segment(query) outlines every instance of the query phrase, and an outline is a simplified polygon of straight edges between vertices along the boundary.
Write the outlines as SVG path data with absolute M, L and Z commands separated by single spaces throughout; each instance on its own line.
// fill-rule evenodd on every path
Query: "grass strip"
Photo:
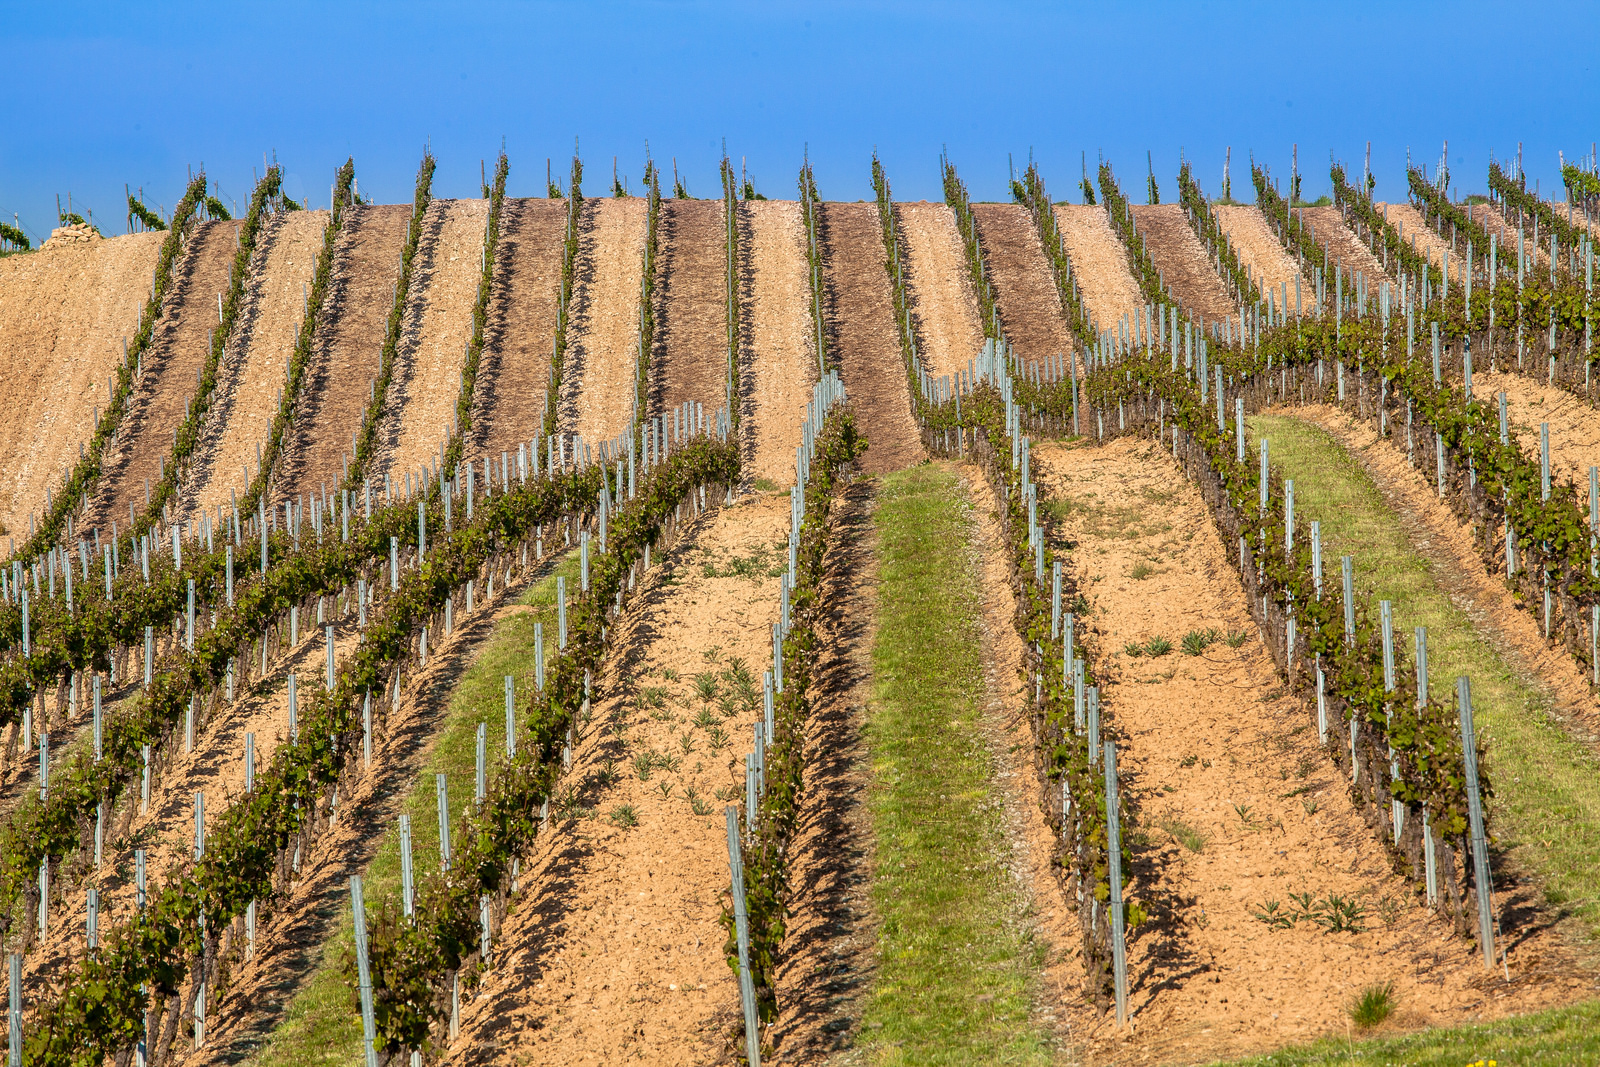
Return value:
M 1552 717 L 1548 695 L 1524 683 L 1434 580 L 1427 560 L 1413 548 L 1399 519 L 1355 456 L 1324 430 L 1294 417 L 1261 415 L 1248 420 L 1251 434 L 1269 438 L 1271 459 L 1287 478 L 1294 478 L 1297 505 L 1305 510 L 1302 523 L 1316 517 L 1322 524 L 1326 581 L 1338 582 L 1340 555 L 1353 555 L 1357 586 L 1393 603 L 1397 641 L 1412 642 L 1412 627 L 1427 626 L 1431 687 L 1436 692 L 1452 690 L 1457 676 L 1470 675 L 1478 733 L 1488 738 L 1488 767 L 1497 794 L 1490 802 L 1492 836 L 1539 876 L 1547 903 L 1558 905 L 1600 933 L 1600 787 L 1600 763 Z
M 1009 873 L 1001 810 L 1003 805 L 981 719 L 986 692 L 981 637 L 982 595 L 973 565 L 969 529 L 970 500 L 950 465 L 934 462 L 885 477 L 875 517 L 879 541 L 878 628 L 872 654 L 875 681 L 867 724 L 873 776 L 869 800 L 876 844 L 873 896 L 882 919 L 877 980 L 864 1013 L 864 1040 L 885 1064 L 1046 1063 L 1051 1059 L 1046 1036 L 1030 1019 L 1041 952 L 1014 920 L 1023 906 Z
M 1493 1022 L 1446 1029 L 1435 1029 L 1398 1037 L 1382 1037 L 1359 1041 L 1326 1039 L 1305 1046 L 1229 1062 L 1228 1067 L 1414 1067 L 1473 1067 L 1495 1063 L 1508 1067 L 1583 1067 L 1600 1062 L 1600 1001 L 1589 1002 Z
M 434 773 L 446 773 L 452 816 L 471 800 L 476 762 L 476 735 L 479 722 L 487 723 L 488 762 L 491 767 L 504 753 L 504 675 L 515 677 L 519 698 L 534 681 L 534 625 L 545 624 L 547 660 L 554 655 L 556 626 L 556 578 L 563 575 L 574 588 L 580 566 L 575 551 L 529 588 L 517 602 L 531 609 L 502 617 L 455 688 L 427 765 L 412 785 L 401 807 L 412 819 L 413 862 L 418 881 L 438 864 L 438 828 Z M 347 903 L 336 931 L 328 941 L 314 975 L 293 998 L 284 1020 L 252 1062 L 259 1067 L 297 1067 L 308 1064 L 357 1064 L 362 1063 L 360 1014 L 342 963 L 354 950 L 353 927 Z M 398 823 L 389 829 L 362 880 L 368 901 L 398 900 L 401 888 Z

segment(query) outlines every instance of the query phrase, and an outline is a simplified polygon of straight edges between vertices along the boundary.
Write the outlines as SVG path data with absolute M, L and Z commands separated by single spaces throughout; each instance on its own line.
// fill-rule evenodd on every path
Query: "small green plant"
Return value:
M 704 704 L 708 705 L 715 701 L 719 692 L 719 683 L 715 674 L 707 672 L 696 675 L 694 682 L 696 693 Z
M 1238 630 L 1236 631 L 1230 631 L 1225 640 L 1228 647 L 1237 649 L 1242 646 L 1248 638 L 1248 632 L 1244 630 Z
M 691 734 L 686 731 L 679 736 L 679 743 L 682 750 L 685 755 L 694 753 L 694 740 Z
M 1268 900 L 1250 910 L 1252 915 L 1258 920 L 1266 924 L 1273 929 L 1287 929 L 1292 927 L 1295 921 L 1292 917 L 1281 909 L 1280 902 L 1276 900 Z
M 1192 630 L 1185 634 L 1182 640 L 1182 647 L 1185 653 L 1192 656 L 1200 656 L 1206 648 L 1222 636 L 1214 629 L 1207 629 L 1203 630 Z
M 663 668 L 662 675 L 665 680 L 669 682 L 676 683 L 679 679 L 678 672 L 672 668 Z
M 703 729 L 710 729 L 715 725 L 717 721 L 715 717 L 708 708 L 702 708 L 700 712 L 693 718 L 692 724 Z
M 1348 1007 L 1348 1014 L 1351 1020 L 1358 1028 L 1367 1029 L 1381 1024 L 1391 1016 L 1395 1009 L 1395 996 L 1393 982 L 1385 982 L 1367 986 Z
M 694 797 L 690 799 L 691 811 L 698 816 L 703 816 L 711 814 L 714 809 L 702 799 L 698 797 Z
M 719 787 L 714 791 L 714 795 L 719 802 L 727 803 L 737 798 L 741 790 L 736 786 Z
M 1203 833 L 1174 816 L 1169 815 L 1156 824 L 1164 830 L 1189 851 L 1197 853 L 1202 852 L 1207 842 Z
M 1157 569 L 1146 563 L 1141 562 L 1130 571 L 1130 578 L 1134 580 L 1142 580 L 1158 572 Z
M 702 658 L 709 664 L 716 665 L 720 660 L 722 648 L 718 645 L 713 645 L 702 651 Z
M 1253 806 L 1234 803 L 1233 805 L 1234 809 L 1239 816 L 1243 824 L 1248 828 L 1252 828 L 1254 824 L 1253 813 Z
M 1302 799 L 1302 805 L 1307 815 L 1314 815 L 1319 807 L 1318 801 L 1313 797 Z
M 1143 655 L 1144 651 L 1143 646 L 1135 642 L 1128 642 L 1124 648 L 1124 652 L 1131 657 L 1139 657 Z
M 670 782 L 664 780 L 657 783 L 656 788 L 658 792 L 660 792 L 664 799 L 670 799 L 673 790 Z
M 624 804 L 613 809 L 609 814 L 609 819 L 612 824 L 624 829 L 636 827 L 639 821 L 636 809 L 632 805 Z
M 608 758 L 603 760 L 596 774 L 596 782 L 603 788 L 608 788 L 617 782 L 620 777 L 615 760 Z
M 1168 655 L 1173 649 L 1173 644 L 1168 640 L 1161 637 L 1150 638 L 1144 649 L 1146 655 L 1154 658 Z
M 1362 920 L 1366 917 L 1368 909 L 1354 900 L 1330 893 L 1321 904 L 1315 921 L 1330 933 L 1343 932 L 1360 933 L 1365 928 Z
M 1091 614 L 1091 607 L 1085 596 L 1081 594 L 1077 594 L 1072 598 L 1070 610 L 1076 615 L 1085 616 Z
M 1198 762 L 1198 756 L 1194 754 L 1188 754 L 1180 760 L 1180 767 L 1187 768 L 1195 766 Z
M 634 771 L 641 782 L 649 781 L 654 765 L 654 760 L 650 752 L 640 752 L 635 757 L 633 763 Z
M 729 739 L 727 732 L 721 726 L 713 726 L 709 731 L 709 742 L 713 751 L 720 751 L 728 745 Z

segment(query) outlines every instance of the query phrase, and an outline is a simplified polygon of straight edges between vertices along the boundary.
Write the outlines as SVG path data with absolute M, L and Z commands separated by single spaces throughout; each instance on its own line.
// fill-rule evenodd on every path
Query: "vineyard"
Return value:
M 1069 1063 L 1597 1062 L 1600 1010 L 1600 432 L 1593 170 L 1566 163 L 1570 204 L 1540 200 L 1517 166 L 1491 160 L 1481 196 L 1452 200 L 1449 175 L 1410 169 L 1399 201 L 1335 161 L 1320 204 L 1252 161 L 1253 204 L 1209 197 L 1190 167 L 1128 187 L 1108 160 L 1058 200 L 1032 161 L 1002 202 L 974 202 L 953 158 L 937 159 L 941 203 L 898 201 L 882 161 L 862 160 L 873 201 L 827 200 L 807 160 L 788 199 L 767 199 L 723 157 L 720 194 L 701 200 L 647 157 L 639 193 L 586 180 L 582 158 L 537 187 L 502 152 L 472 198 L 437 196 L 428 152 L 407 205 L 363 201 L 353 159 L 331 174 L 326 206 L 294 203 L 274 163 L 231 218 L 203 172 L 166 215 L 130 197 L 128 235 L 71 227 L 0 258 L 0 349 L 13 376 L 0 425 L 0 901 L 10 1064 L 845 1063 Z

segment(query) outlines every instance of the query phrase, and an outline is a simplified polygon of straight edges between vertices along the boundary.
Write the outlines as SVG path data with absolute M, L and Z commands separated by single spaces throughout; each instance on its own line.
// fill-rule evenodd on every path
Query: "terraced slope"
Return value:
M 183 420 L 209 352 L 210 335 L 218 323 L 218 296 L 227 289 L 240 221 L 200 223 L 178 264 L 133 399 L 115 445 L 106 459 L 99 491 L 87 517 L 86 526 L 108 526 L 112 520 L 127 521 L 131 508 L 144 508 L 148 484 L 155 484 L 172 449 L 176 430 Z
M 637 197 L 586 200 L 581 209 L 580 240 L 561 398 L 561 430 L 577 434 L 593 447 L 618 435 L 626 429 L 634 411 L 643 254 L 648 222 L 647 202 Z
M 744 201 L 739 206 L 739 246 L 741 402 L 744 470 L 751 481 L 764 480 L 780 487 L 794 484 L 794 450 L 801 444 L 800 425 L 810 389 L 818 377 L 814 322 L 811 314 L 804 225 L 800 204 L 792 201 Z
M 1302 314 L 1314 314 L 1316 305 L 1315 290 L 1308 274 L 1304 274 L 1272 230 L 1260 210 L 1253 205 L 1218 205 L 1211 207 L 1232 247 L 1249 270 L 1259 289 L 1276 291 L 1279 305 L 1294 309 L 1297 292 L 1301 301 Z M 1287 304 L 1284 294 L 1287 286 Z
M 0 371 L 8 385 L 0 394 L 0 530 L 26 537 L 30 512 L 42 513 L 46 488 L 55 485 L 77 456 L 77 444 L 92 438 L 94 410 L 106 408 L 109 378 L 122 363 L 122 341 L 135 333 L 164 234 L 145 233 L 88 242 L 49 242 L 37 252 L 0 258 Z
M 483 243 L 489 208 L 487 200 L 433 200 L 427 210 L 412 277 L 406 320 L 385 405 L 385 418 L 380 434 L 380 461 L 374 468 L 375 476 L 390 473 L 396 476 L 434 462 L 456 426 L 462 372 L 472 332 L 472 311 L 482 270 Z
M 475 448 L 494 457 L 505 451 L 515 454 L 517 443 L 529 441 L 540 433 L 544 417 L 560 295 L 562 245 L 567 207 L 565 200 L 539 199 L 505 200 L 495 274 L 485 330 L 485 343 L 479 366 L 476 405 L 473 416 Z
M 655 329 L 650 371 L 650 415 L 658 415 L 688 401 L 701 403 L 708 416 L 726 403 L 728 361 L 725 234 L 722 201 L 676 199 L 662 201 L 654 294 Z
M 326 484 L 335 484 L 343 472 L 343 458 L 350 454 L 352 437 L 359 429 L 376 375 L 411 213 L 410 204 L 353 207 L 336 243 L 333 280 L 318 321 L 315 350 L 276 482 L 278 492 L 289 496 Z
M 1141 311 L 1143 301 L 1138 285 L 1129 270 L 1126 251 L 1110 224 L 1103 207 L 1096 205 L 1056 205 L 1054 212 L 1084 304 L 1098 331 L 1112 329 L 1125 317 L 1131 322 Z
M 984 335 L 961 237 L 952 210 L 945 203 L 913 202 L 894 205 L 906 247 L 906 269 L 920 358 L 928 372 L 937 377 L 967 370 L 967 364 L 983 346 Z
M 862 464 L 865 470 L 876 474 L 919 463 L 924 454 L 911 411 L 894 312 L 892 291 L 884 265 L 886 254 L 875 203 L 828 203 L 821 206 L 819 224 L 823 255 L 828 356 L 836 363 L 847 392 L 857 406 L 860 426 L 871 444 Z
M 256 472 L 255 449 L 265 443 L 285 379 L 287 364 L 304 319 L 304 295 L 310 286 L 328 217 L 327 211 L 296 211 L 269 218 L 254 257 L 252 280 L 221 371 L 217 395 L 180 512 L 185 519 L 214 509 L 230 500 L 230 493 L 242 494 Z
M 1177 204 L 1135 205 L 1133 210 L 1138 230 L 1144 237 L 1152 260 L 1186 312 L 1207 322 L 1237 317 L 1238 309 L 1211 264 L 1203 246 Z
M 1054 280 L 1033 224 L 1025 208 L 1016 204 L 974 204 L 972 209 L 978 225 L 980 243 L 999 308 L 1002 328 L 1017 354 L 1026 361 L 1042 360 L 1072 351 Z

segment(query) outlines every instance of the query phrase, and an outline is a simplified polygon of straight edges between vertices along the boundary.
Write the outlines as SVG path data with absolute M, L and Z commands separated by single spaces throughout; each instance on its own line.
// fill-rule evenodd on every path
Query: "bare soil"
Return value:
M 1207 322 L 1237 317 L 1239 312 L 1224 284 L 1211 264 L 1204 247 L 1178 204 L 1136 205 L 1132 208 L 1138 231 L 1144 238 L 1152 259 L 1163 279 L 1186 311 Z
M 688 401 L 701 404 L 708 420 L 727 403 L 728 360 L 726 239 L 721 201 L 671 199 L 661 202 L 654 296 L 655 327 L 649 374 L 650 415 L 658 416 Z
M 780 1014 L 770 1033 L 775 1062 L 816 1062 L 851 1046 L 858 1034 L 862 1001 L 874 977 L 879 919 L 871 898 L 873 832 L 865 802 L 871 782 L 870 756 L 863 731 L 871 688 L 877 572 L 871 512 L 875 502 L 876 480 L 858 480 L 847 487 L 836 508 L 821 601 L 828 613 L 819 626 L 820 649 L 814 672 L 805 777 L 790 866 L 790 912 L 776 994 Z
M 1489 203 L 1467 205 L 1471 212 L 1473 220 L 1481 224 L 1488 233 L 1499 235 L 1498 247 L 1515 251 L 1517 244 L 1517 228 L 1507 220 L 1496 205 Z M 1544 241 L 1542 250 L 1531 239 L 1531 227 L 1524 230 L 1524 250 L 1531 254 L 1535 262 L 1548 271 L 1548 238 Z M 1574 212 L 1575 224 L 1581 225 L 1583 216 L 1580 212 Z M 1487 254 L 1487 249 L 1474 249 L 1475 254 Z
M 953 376 L 959 371 L 964 372 L 983 347 L 984 335 L 961 236 L 950 208 L 945 203 L 910 202 L 894 205 L 906 246 L 905 268 L 921 362 L 928 373 L 935 377 Z
M 195 793 L 204 792 L 207 823 L 211 823 L 246 791 L 245 735 L 254 733 L 257 768 L 264 767 L 289 735 L 287 675 L 296 673 L 302 702 L 321 684 L 325 651 L 324 637 L 313 616 L 301 620 L 299 643 L 272 658 L 270 678 L 240 692 L 235 703 L 219 700 L 217 710 L 208 717 L 198 711 L 193 750 L 186 750 L 183 724 L 154 752 L 149 810 L 141 813 L 137 778 L 107 825 L 104 865 L 61 893 L 48 938 L 26 958 L 26 970 L 42 979 L 62 977 L 86 949 L 84 921 L 88 888 L 98 888 L 102 932 L 132 916 L 136 906 L 135 848 L 144 847 L 150 892 L 194 863 Z M 355 648 L 359 634 L 352 620 L 335 621 L 335 656 L 341 660 Z M 327 611 L 334 612 L 334 597 L 327 598 Z
M 358 432 L 376 378 L 412 209 L 410 205 L 352 207 L 336 243 L 332 282 L 318 320 L 313 354 L 275 482 L 281 494 L 292 495 L 338 481 L 344 469 L 343 460 L 350 455 L 352 435 Z
M 1128 265 L 1127 251 L 1112 228 L 1103 205 L 1056 205 L 1054 212 L 1086 309 L 1098 332 L 1114 328 L 1116 323 L 1126 317 L 1130 322 L 1140 314 L 1143 303 L 1142 295 Z
M 1600 417 L 1592 406 L 1574 394 L 1542 384 L 1535 378 L 1514 372 L 1481 372 L 1474 368 L 1473 396 L 1486 403 L 1497 405 L 1496 394 L 1503 391 L 1507 394 L 1508 419 L 1524 452 L 1536 461 L 1539 455 L 1540 425 L 1547 423 L 1549 428 L 1552 483 L 1570 482 L 1578 488 L 1578 497 L 1582 507 L 1588 502 L 1589 466 L 1600 465 Z
M 428 207 L 408 298 L 407 317 L 386 402 L 380 440 L 384 443 L 373 475 L 402 474 L 433 462 L 456 427 L 467 348 L 473 332 L 473 309 L 482 272 L 484 233 L 489 209 L 487 200 L 434 200 Z
M 585 200 L 580 212 L 580 235 L 561 397 L 561 428 L 594 446 L 618 436 L 627 428 L 634 411 L 637 368 L 642 267 L 648 220 L 647 201 L 637 198 Z
M 1017 204 L 974 204 L 972 210 L 977 223 L 980 245 L 995 293 L 1004 334 L 1018 356 L 1027 361 L 1042 361 L 1074 350 L 1061 311 L 1059 296 L 1036 229 L 1025 208 Z
M 1345 222 L 1339 208 L 1334 206 L 1295 208 L 1311 227 L 1313 239 L 1328 251 L 1330 267 L 1342 262 L 1347 273 L 1354 270 L 1361 271 L 1370 284 L 1394 280 L 1363 242 L 1353 233 Z
M 95 409 L 104 411 L 108 403 L 107 380 L 122 364 L 122 341 L 136 331 L 164 234 L 146 233 L 89 242 L 52 244 L 35 253 L 0 258 L 0 372 L 11 385 L 0 398 L 0 533 L 27 536 L 29 512 L 43 512 L 46 487 L 54 487 L 77 458 L 77 444 L 93 437 Z
M 1212 206 L 1220 225 L 1240 259 L 1249 269 L 1256 284 L 1263 292 L 1270 289 L 1276 292 L 1279 305 L 1293 309 L 1296 291 L 1300 294 L 1303 312 L 1308 315 L 1316 313 L 1315 291 L 1308 276 L 1302 274 L 1294 258 L 1289 255 L 1260 210 L 1254 205 L 1219 205 Z
M 1429 263 L 1435 267 L 1442 267 L 1444 254 L 1449 248 L 1448 242 L 1438 235 L 1415 207 L 1408 202 L 1378 203 L 1374 205 L 1379 211 L 1384 213 L 1389 223 L 1397 227 L 1402 238 L 1416 250 L 1426 255 Z M 1460 257 L 1456 255 L 1456 266 L 1460 267 Z
M 875 203 L 826 203 L 819 210 L 819 237 L 823 250 L 826 337 L 831 363 L 838 368 L 849 399 L 854 403 L 859 425 L 870 443 L 862 466 L 867 473 L 882 473 L 920 462 L 924 454 L 910 407 L 910 400 L 894 314 L 892 290 L 885 267 L 886 255 Z
M 799 203 L 791 201 L 744 201 L 739 205 L 741 406 L 743 467 L 753 482 L 762 478 L 781 488 L 794 484 L 794 450 L 801 443 L 800 427 L 811 387 L 817 379 L 817 359 L 803 219 Z
M 1055 497 L 1073 504 L 1057 535 L 1077 544 L 1069 566 L 1092 607 L 1089 639 L 1129 801 L 1123 830 L 1134 851 L 1134 897 L 1151 916 L 1129 935 L 1131 1035 L 1119 1035 L 1113 1021 L 1069 1002 L 1072 1031 L 1084 1062 L 1125 1062 L 1131 1054 L 1164 1062 L 1205 1062 L 1347 1031 L 1346 1006 L 1365 986 L 1393 980 L 1399 1008 L 1390 1028 L 1406 1030 L 1504 1016 L 1576 998 L 1590 981 L 1573 963 L 1556 930 L 1542 924 L 1523 932 L 1508 964 L 1511 981 L 1484 970 L 1475 950 L 1419 904 L 1410 887 L 1391 871 L 1378 842 L 1352 805 L 1347 785 L 1317 744 L 1311 711 L 1284 690 L 1251 624 L 1242 590 L 1196 490 L 1174 468 L 1165 451 L 1146 441 L 1122 439 L 1098 449 L 1041 445 L 1034 455 Z M 1367 909 L 1360 932 L 1327 933 L 1311 921 L 1276 930 L 1254 917 L 1269 900 L 1288 910 L 1295 892 L 1342 895 Z M 1130 657 L 1123 646 L 1160 636 L 1179 646 L 1186 631 L 1208 629 L 1249 634 L 1238 650 L 1219 640 L 1198 656 Z
M 304 319 L 303 302 L 310 286 L 328 217 L 327 211 L 298 211 L 273 216 L 267 221 L 253 258 L 251 280 L 222 367 L 215 397 L 179 515 L 185 522 L 230 501 L 230 492 L 242 494 L 255 473 L 255 447 L 265 444 L 285 378 L 287 363 Z
M 575 807 L 553 820 L 524 869 L 524 894 L 504 921 L 497 962 L 471 1001 L 463 1004 L 461 1034 L 449 1047 L 453 1063 L 610 1063 L 637 1058 L 654 1063 L 725 1063 L 727 1038 L 738 1011 L 737 983 L 723 956 L 722 906 L 729 879 L 723 798 L 743 789 L 743 756 L 760 709 L 760 674 L 770 662 L 770 626 L 777 619 L 779 566 L 788 524 L 788 497 L 774 493 L 748 498 L 696 521 L 691 535 L 657 558 L 641 597 L 623 620 L 565 783 L 575 788 Z M 755 678 L 755 700 L 726 714 L 694 693 L 694 676 L 729 669 L 737 656 Z M 729 743 L 714 748 L 713 733 L 689 721 L 707 707 Z M 752 578 L 729 575 L 730 558 L 765 560 Z M 654 752 L 658 764 L 643 781 L 636 762 Z M 692 809 L 691 789 L 707 814 Z
M 504 451 L 515 454 L 518 443 L 531 441 L 542 432 L 559 306 L 566 200 L 508 199 L 503 203 L 501 233 L 497 247 L 494 281 L 487 313 L 484 348 L 479 363 L 476 403 L 472 418 L 474 440 L 481 451 L 493 457 Z
M 85 526 L 105 526 L 128 515 L 130 503 L 138 511 L 145 506 L 145 484 L 158 482 L 162 465 L 171 457 L 175 431 L 183 421 L 209 352 L 209 338 L 218 324 L 218 296 L 227 289 L 239 224 L 238 220 L 200 223 L 174 269 L 172 285 L 164 299 L 162 313 L 144 360 L 144 374 L 137 384 L 114 448 L 108 451 L 96 499 L 89 509 Z

